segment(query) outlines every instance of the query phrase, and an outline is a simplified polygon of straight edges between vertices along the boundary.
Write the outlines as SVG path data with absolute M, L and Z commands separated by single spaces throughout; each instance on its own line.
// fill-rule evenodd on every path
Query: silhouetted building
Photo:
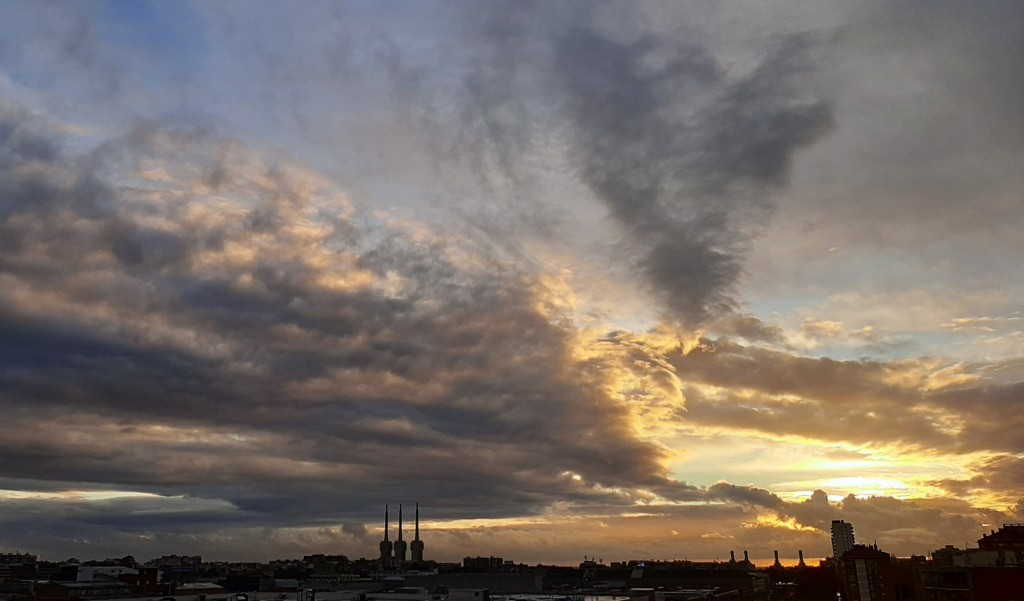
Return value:
M 734 564 L 713 564 L 715 567 L 696 567 L 696 564 L 684 565 L 653 565 L 633 568 L 626 579 L 631 599 L 637 601 L 671 601 L 677 599 L 698 599 L 703 597 L 691 596 L 687 591 L 715 596 L 702 598 L 725 598 L 738 601 L 763 601 L 768 599 L 769 592 L 767 574 L 742 568 L 741 562 Z
M 133 586 L 135 595 L 149 596 L 152 595 L 162 594 L 163 590 L 159 581 L 159 570 L 156 568 L 151 568 L 139 567 L 135 574 L 124 574 L 118 577 L 118 579 Z
M 847 551 L 851 549 L 855 544 L 855 538 L 852 524 L 841 520 L 833 520 L 831 524 L 831 536 L 833 555 L 837 560 Z
M 764 571 L 770 576 L 770 599 L 776 600 L 825 601 L 836 601 L 839 587 L 836 571 L 833 566 L 822 563 L 818 566 L 771 567 Z
M 468 572 L 503 572 L 505 564 L 503 558 L 490 556 L 491 557 L 465 557 L 463 561 L 463 569 Z
M 991 532 L 979 539 L 977 549 L 961 549 L 948 545 L 933 552 L 931 565 L 919 566 L 917 577 L 917 598 L 924 601 L 1011 601 L 1024 598 L 1024 524 L 1005 524 L 1000 530 Z
M 978 548 L 987 551 L 1019 551 L 1024 552 L 1024 524 L 1017 523 L 1015 524 L 1004 524 L 998 531 L 992 530 L 990 534 L 984 535 L 978 541 Z
M 975 566 L 971 567 L 928 566 L 921 567 L 918 576 L 916 599 L 920 601 L 1014 601 L 1024 598 L 1024 569 L 1016 567 Z
M 198 567 L 202 562 L 202 557 L 198 555 L 192 556 L 165 555 L 158 558 L 147 561 L 144 565 L 148 567 L 181 566 L 185 565 Z
M 889 579 L 892 558 L 889 554 L 865 545 L 853 545 L 853 547 L 845 551 L 837 561 L 842 597 L 844 601 L 876 601 L 896 598 L 890 594 Z
M 38 567 L 38 556 L 26 553 L 2 553 L 0 556 L 0 581 L 17 580 L 31 580 L 36 579 Z

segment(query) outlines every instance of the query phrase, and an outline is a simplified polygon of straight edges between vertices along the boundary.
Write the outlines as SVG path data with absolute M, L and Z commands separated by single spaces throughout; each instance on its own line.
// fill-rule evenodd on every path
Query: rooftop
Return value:
M 1013 524 L 1005 524 L 997 531 L 993 531 L 989 534 L 983 536 L 978 542 L 979 547 L 984 548 L 989 545 L 996 545 L 1017 544 L 1024 545 L 1024 524 L 1017 523 Z

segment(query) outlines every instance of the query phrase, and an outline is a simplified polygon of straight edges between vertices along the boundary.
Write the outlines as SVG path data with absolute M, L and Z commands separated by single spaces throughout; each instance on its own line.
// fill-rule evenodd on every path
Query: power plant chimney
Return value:
M 419 562 L 423 562 L 424 543 L 420 540 L 418 503 L 416 503 L 415 518 L 415 538 L 411 545 L 411 557 L 412 561 Z
M 392 562 L 393 552 L 393 545 L 389 538 L 389 509 L 387 504 L 385 510 L 384 536 L 379 546 L 380 550 L 380 563 L 382 567 L 390 567 Z
M 804 560 L 803 552 L 804 551 L 800 550 L 798 551 L 799 555 L 799 562 L 798 566 L 801 567 L 806 567 Z
M 398 536 L 397 540 L 394 544 L 394 557 L 397 563 L 406 561 L 407 544 L 403 539 L 403 531 L 402 506 L 400 503 L 399 510 L 399 517 Z
M 778 550 L 774 550 L 774 558 L 775 560 L 773 566 L 775 568 L 782 568 L 782 566 L 779 559 L 779 554 Z

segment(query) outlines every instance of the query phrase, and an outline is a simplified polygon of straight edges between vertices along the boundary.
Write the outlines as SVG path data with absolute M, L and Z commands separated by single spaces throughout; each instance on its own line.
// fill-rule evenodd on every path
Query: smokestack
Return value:
M 407 551 L 408 545 L 403 539 L 403 513 L 402 506 L 400 503 L 399 508 L 399 514 L 398 535 L 397 540 L 394 544 L 394 558 L 398 563 L 407 561 Z
M 774 550 L 774 562 L 773 567 L 777 568 L 781 568 L 782 567 L 779 559 L 779 554 L 778 550 Z
M 749 564 L 749 558 L 748 551 L 746 550 L 744 550 L 744 562 Z
M 419 525 L 419 518 L 418 503 L 416 503 L 415 518 L 415 540 L 410 544 L 412 562 L 423 562 L 424 543 L 420 540 Z
M 799 555 L 799 566 L 806 566 L 805 562 L 804 561 L 803 551 L 799 549 L 798 553 Z
M 730 563 L 736 563 L 735 555 L 734 551 L 731 550 L 730 553 Z
M 386 568 L 391 567 L 393 556 L 393 543 L 390 542 L 389 537 L 389 508 L 387 504 L 385 507 L 385 523 L 383 540 L 379 543 L 380 553 L 380 566 Z

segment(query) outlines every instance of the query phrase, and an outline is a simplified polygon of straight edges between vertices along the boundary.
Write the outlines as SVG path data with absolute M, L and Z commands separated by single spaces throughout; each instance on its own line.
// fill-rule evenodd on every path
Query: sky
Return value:
M 0 25 L 0 473 L 0 552 L 35 552 L 48 559 L 201 554 L 208 559 L 261 560 L 321 552 L 375 558 L 386 504 L 410 509 L 419 502 L 426 558 L 447 561 L 487 554 L 527 563 L 574 563 L 584 559 L 722 559 L 746 549 L 753 560 L 827 557 L 831 519 L 851 521 L 858 539 L 902 556 L 973 542 L 1002 523 L 1024 522 L 1024 149 L 1024 4 L 1010 0 L 623 2 L 45 2 L 8 0 Z

